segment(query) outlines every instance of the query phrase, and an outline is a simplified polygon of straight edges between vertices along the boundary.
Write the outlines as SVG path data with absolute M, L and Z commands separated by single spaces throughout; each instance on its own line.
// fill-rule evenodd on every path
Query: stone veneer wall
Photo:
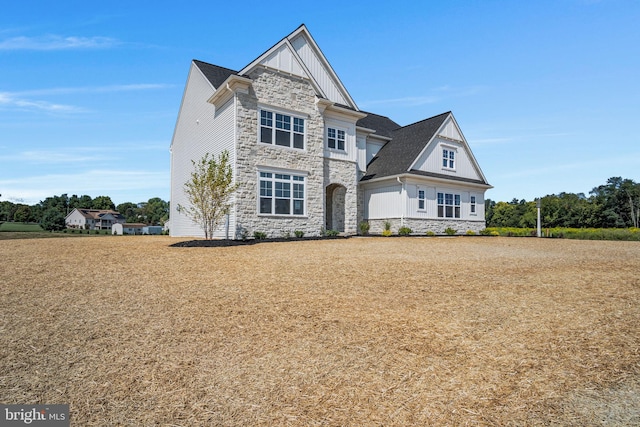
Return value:
M 288 234 L 292 236 L 295 230 L 303 231 L 306 236 L 319 236 L 324 226 L 324 189 L 325 185 L 323 156 L 324 120 L 316 105 L 316 94 L 309 82 L 303 79 L 286 75 L 264 68 L 258 68 L 249 75 L 253 82 L 248 94 L 237 93 L 236 118 L 237 130 L 236 182 L 240 183 L 236 195 L 236 203 L 234 208 L 236 216 L 236 238 L 240 238 L 244 235 L 252 236 L 255 231 L 265 232 L 270 237 L 281 237 Z M 258 182 L 258 166 L 266 166 L 303 171 L 308 173 L 305 183 L 306 201 L 306 217 L 278 216 L 259 216 L 257 212 Z M 281 108 L 306 115 L 306 133 L 305 150 L 289 149 L 258 142 L 258 103 Z
M 324 188 L 332 184 L 339 184 L 345 187 L 346 191 L 344 195 L 344 205 L 340 199 L 339 203 L 333 205 L 332 214 L 334 225 L 338 217 L 342 219 L 341 213 L 336 212 L 339 210 L 344 212 L 344 232 L 347 234 L 355 234 L 357 230 L 358 189 L 357 184 L 357 167 L 355 162 L 325 158 L 324 161 Z
M 397 234 L 403 223 L 405 227 L 409 227 L 414 234 L 424 234 L 428 231 L 432 231 L 436 234 L 445 234 L 445 229 L 450 228 L 456 230 L 457 234 L 465 234 L 469 229 L 477 233 L 486 228 L 486 221 L 454 220 L 430 219 L 423 219 L 405 218 L 403 222 L 398 218 L 389 218 L 388 220 L 391 224 L 391 230 L 393 234 Z M 380 234 L 384 229 L 384 224 L 386 220 L 376 219 L 374 220 L 369 220 L 370 229 L 369 232 L 373 234 Z

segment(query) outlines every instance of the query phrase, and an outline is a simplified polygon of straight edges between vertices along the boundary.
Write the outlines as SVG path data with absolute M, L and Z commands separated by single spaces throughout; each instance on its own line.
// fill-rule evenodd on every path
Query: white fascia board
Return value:
M 401 174 L 391 175 L 358 182 L 359 185 L 366 185 L 370 183 L 376 183 L 386 181 L 392 181 L 397 182 L 398 179 L 408 179 L 413 181 L 430 182 L 437 184 L 444 184 L 449 186 L 462 187 L 472 187 L 487 190 L 494 188 L 494 187 L 488 184 L 476 183 L 463 181 L 459 181 L 445 178 L 426 176 L 408 173 L 403 173 Z
M 236 92 L 247 93 L 252 80 L 248 78 L 236 75 L 230 75 L 217 89 L 213 95 L 206 101 L 217 106 L 224 102 Z
M 351 120 L 355 120 L 356 121 L 363 118 L 367 116 L 368 114 L 346 108 L 341 107 L 332 103 L 328 105 L 324 111 L 325 116 L 328 112 L 328 114 L 334 117 L 343 118 L 347 118 Z
M 367 138 L 378 139 L 381 141 L 379 142 L 385 143 L 391 140 L 392 140 L 392 138 L 376 134 L 377 131 L 375 129 L 365 128 L 367 127 L 356 126 L 356 132 L 366 136 Z
M 434 134 L 431 138 L 416 157 L 410 165 L 407 171 L 409 171 L 414 168 L 414 167 L 417 162 L 422 156 L 433 142 L 434 140 L 442 130 L 446 124 L 448 119 L 448 118 L 452 117 L 452 113 L 449 113 L 449 117 L 443 121 L 442 125 L 441 126 Z
M 349 102 L 353 108 L 359 111 L 359 109 L 357 105 L 343 84 L 338 76 L 335 72 L 327 59 L 311 35 L 309 31 L 304 24 L 295 31 L 286 38 L 290 40 L 294 38 L 303 32 L 320 59 L 331 76 L 337 83 L 341 92 Z
M 326 96 L 317 83 L 308 69 L 291 44 L 288 37 L 286 37 L 259 56 L 253 61 L 237 73 L 241 75 L 247 74 L 256 67 L 261 67 L 283 73 L 290 74 L 278 69 L 277 69 L 261 64 L 262 61 L 283 46 L 287 46 L 294 59 L 307 75 L 305 76 L 298 76 L 296 73 L 291 75 L 309 80 L 319 96 L 326 97 Z
M 461 136 L 464 144 L 476 170 L 482 178 L 484 182 L 488 182 L 483 172 L 468 143 L 455 118 L 451 112 L 450 114 L 450 118 L 457 130 Z

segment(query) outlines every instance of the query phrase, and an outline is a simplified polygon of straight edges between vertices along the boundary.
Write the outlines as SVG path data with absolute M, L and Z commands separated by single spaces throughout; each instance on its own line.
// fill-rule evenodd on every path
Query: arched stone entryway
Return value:
M 326 230 L 334 230 L 340 232 L 345 232 L 345 207 L 346 187 L 339 184 L 331 184 L 326 187 L 326 191 L 325 226 Z

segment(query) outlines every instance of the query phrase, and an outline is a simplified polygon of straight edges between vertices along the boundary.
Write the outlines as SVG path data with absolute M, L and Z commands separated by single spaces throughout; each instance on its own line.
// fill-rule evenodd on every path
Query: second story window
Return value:
M 443 149 L 442 167 L 446 169 L 449 169 L 454 170 L 455 168 L 455 151 L 450 149 Z
M 288 115 L 265 110 L 260 110 L 260 142 L 263 143 L 298 149 L 304 149 L 305 119 Z
M 329 127 L 327 130 L 327 144 L 330 149 L 340 150 L 345 151 L 345 131 L 343 130 Z

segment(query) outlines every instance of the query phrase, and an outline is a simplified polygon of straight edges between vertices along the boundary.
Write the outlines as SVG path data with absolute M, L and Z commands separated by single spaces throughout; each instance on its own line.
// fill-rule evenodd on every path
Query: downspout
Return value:
M 401 184 L 401 195 L 402 201 L 401 222 L 401 227 L 404 227 L 404 222 L 406 207 L 406 193 L 405 182 L 401 181 L 400 177 L 396 177 L 397 181 Z

